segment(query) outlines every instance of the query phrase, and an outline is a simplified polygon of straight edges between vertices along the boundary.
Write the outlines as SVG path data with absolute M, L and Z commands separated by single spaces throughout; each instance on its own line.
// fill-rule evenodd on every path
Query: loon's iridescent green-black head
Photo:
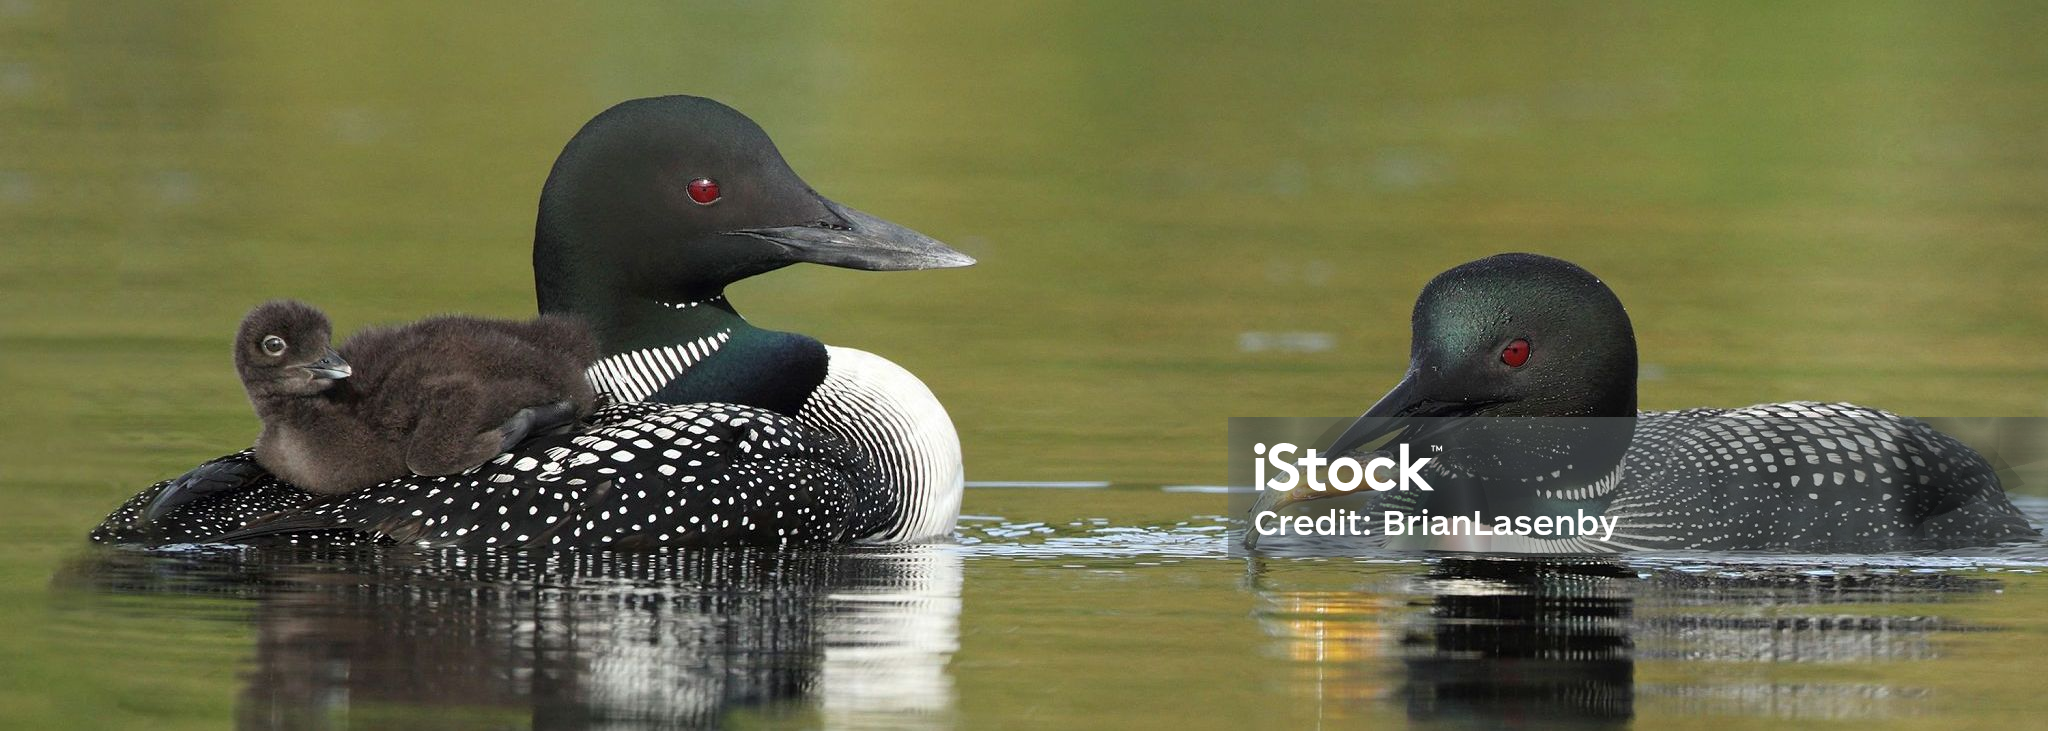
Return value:
M 621 297 L 668 303 L 696 301 L 717 296 L 731 282 L 802 261 L 872 271 L 970 266 L 974 260 L 920 233 L 839 204 L 821 196 L 792 171 L 761 127 L 729 106 L 698 97 L 670 96 L 624 101 L 593 118 L 566 145 L 543 188 L 533 254 L 537 289 L 542 312 L 601 310 L 606 299 Z
M 1510 252 L 1459 265 L 1433 278 L 1419 295 L 1412 315 L 1411 361 L 1401 381 L 1375 404 L 1333 447 L 1339 451 L 1360 446 L 1386 433 L 1393 424 L 1382 417 L 1523 416 L 1632 416 L 1636 407 L 1636 348 L 1630 320 L 1617 297 L 1600 279 L 1569 261 L 1539 255 Z

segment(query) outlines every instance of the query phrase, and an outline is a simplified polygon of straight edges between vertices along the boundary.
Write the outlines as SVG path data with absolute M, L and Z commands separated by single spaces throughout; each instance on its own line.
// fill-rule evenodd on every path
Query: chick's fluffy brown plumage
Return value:
M 331 328 L 321 311 L 296 301 L 276 301 L 256 308 L 244 320 L 236 345 L 237 369 L 263 426 L 254 451 L 259 462 L 272 473 L 307 490 L 325 494 L 343 493 L 410 474 L 441 475 L 462 472 L 504 452 L 525 436 L 565 426 L 589 415 L 596 399 L 582 372 L 598 355 L 598 345 L 586 326 L 573 318 L 551 315 L 525 322 L 442 315 L 406 325 L 371 328 L 356 333 L 338 352 L 353 372 L 342 378 L 322 378 L 319 360 L 328 350 Z

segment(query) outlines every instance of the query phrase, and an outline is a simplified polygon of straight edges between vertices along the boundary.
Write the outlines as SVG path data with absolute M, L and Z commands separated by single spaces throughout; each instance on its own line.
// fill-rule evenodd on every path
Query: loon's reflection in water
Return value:
M 946 545 L 809 552 L 722 550 L 638 554 L 510 554 L 454 551 L 225 549 L 184 552 L 101 551 L 59 580 L 114 593 L 203 594 L 253 599 L 258 648 L 237 712 L 243 728 L 345 727 L 350 716 L 397 706 L 403 719 L 438 710 L 483 723 L 529 717 L 533 727 L 633 729 L 727 725 L 734 713 L 812 718 L 831 727 L 949 726 L 953 694 L 947 663 L 957 648 L 962 569 L 959 553 Z
M 1989 579 L 1907 571 L 1842 573 L 1805 567 L 1742 566 L 1709 572 L 1585 558 L 1441 558 L 1426 566 L 1287 561 L 1250 558 L 1249 582 L 1258 597 L 1257 618 L 1281 655 L 1296 661 L 1288 686 L 1302 702 L 1316 703 L 1323 718 L 1364 717 L 1391 702 L 1412 722 L 1435 727 L 1495 728 L 1541 718 L 1547 726 L 1598 728 L 1624 726 L 1652 703 L 1659 715 L 1706 714 L 1792 719 L 1887 718 L 1913 715 L 1925 689 L 1861 683 L 1781 683 L 1768 670 L 1776 663 L 1869 663 L 1938 657 L 1937 633 L 1980 629 L 1937 617 L 1856 613 L 1859 603 L 1879 608 L 1981 596 L 1998 585 Z M 1698 683 L 1699 665 L 1688 665 L 1689 673 L 1650 672 L 1668 662 L 1715 664 Z M 1695 682 L 1662 682 L 1643 678 L 1692 677 Z

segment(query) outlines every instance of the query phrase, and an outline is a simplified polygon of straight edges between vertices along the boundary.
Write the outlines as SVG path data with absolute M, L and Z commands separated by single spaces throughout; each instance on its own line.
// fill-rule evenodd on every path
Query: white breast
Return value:
M 828 376 L 795 415 L 799 422 L 845 438 L 878 466 L 899 499 L 899 515 L 891 527 L 868 540 L 889 543 L 918 542 L 951 535 L 958 515 L 964 477 L 960 443 L 950 417 L 929 388 L 907 370 L 884 358 L 858 349 L 828 346 Z

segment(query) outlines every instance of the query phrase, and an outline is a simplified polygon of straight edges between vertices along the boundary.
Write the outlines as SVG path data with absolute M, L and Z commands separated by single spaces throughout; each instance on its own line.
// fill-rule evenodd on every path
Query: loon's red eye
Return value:
M 1501 361 L 1512 368 L 1519 368 L 1527 361 L 1530 351 L 1530 345 L 1526 339 L 1516 339 L 1507 344 L 1501 352 Z
M 708 178 L 697 178 L 687 183 L 687 193 L 694 202 L 701 205 L 709 205 L 718 201 L 721 197 L 720 188 L 717 182 Z

